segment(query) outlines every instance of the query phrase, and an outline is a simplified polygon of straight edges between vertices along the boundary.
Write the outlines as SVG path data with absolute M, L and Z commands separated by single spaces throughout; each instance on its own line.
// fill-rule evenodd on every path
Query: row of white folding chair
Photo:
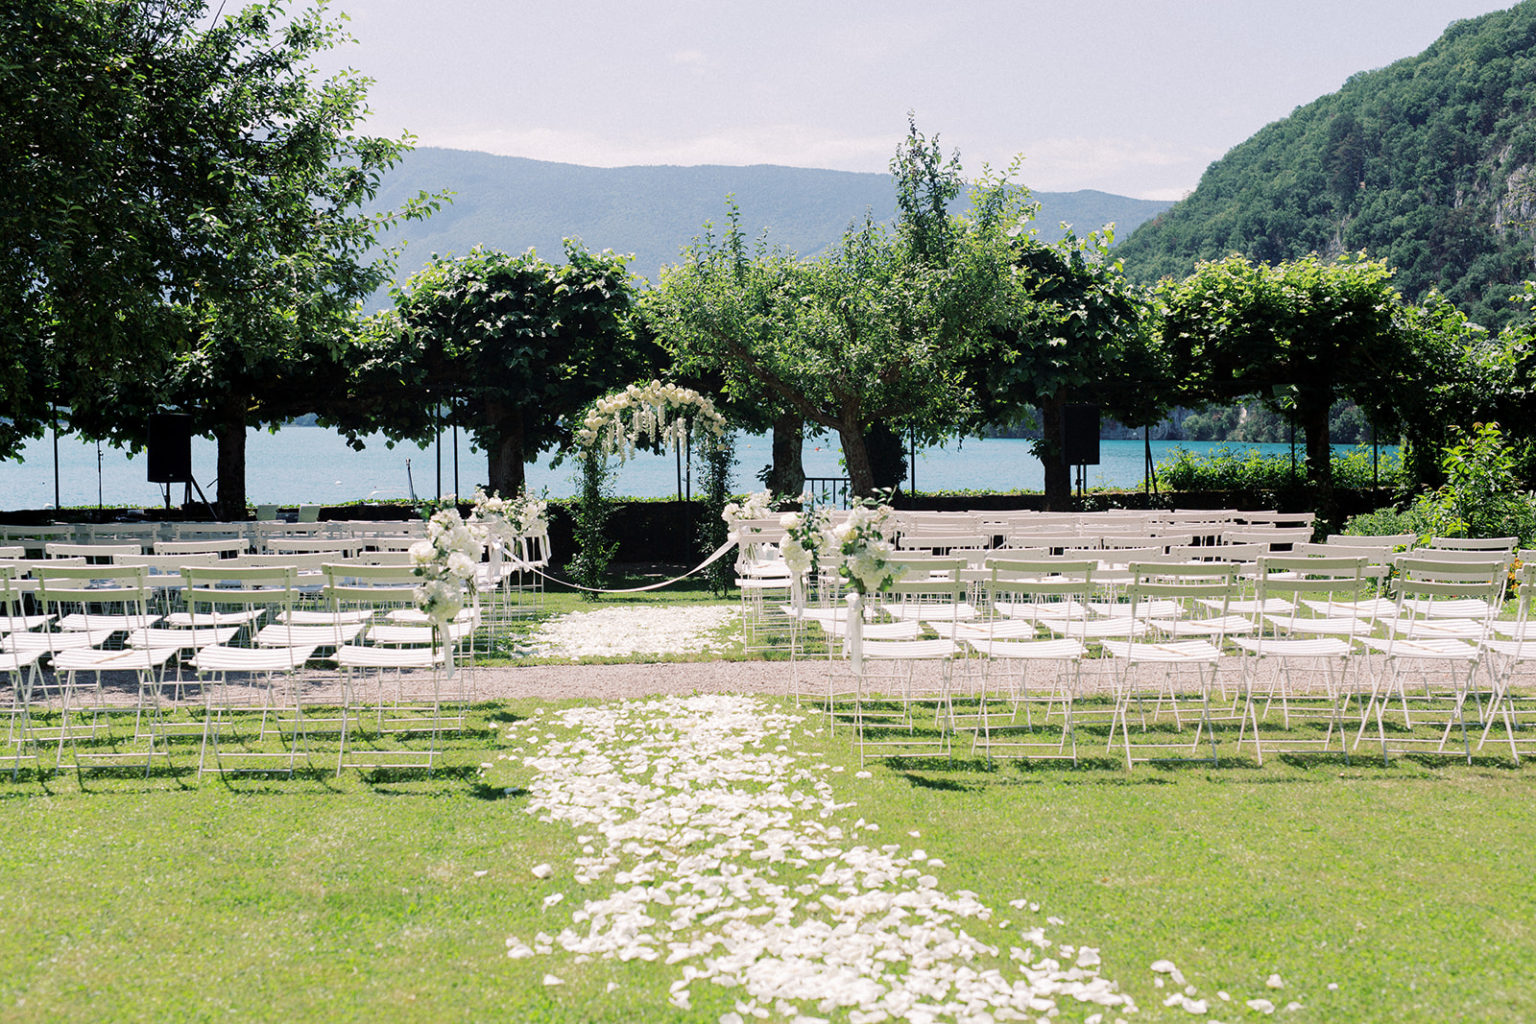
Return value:
M 1480 751 L 1487 745 L 1495 725 L 1502 724 L 1510 754 L 1518 764 L 1522 750 L 1528 753 L 1536 748 L 1536 691 L 1530 690 L 1531 680 L 1519 674 L 1536 663 L 1536 550 L 1521 550 L 1518 555 L 1521 564 L 1512 581 L 1517 589 L 1518 606 L 1514 620 L 1494 621 L 1491 636 L 1485 637 L 1483 645 L 1492 679 L 1492 694 L 1478 745 Z M 1524 692 L 1517 690 L 1517 684 L 1524 684 Z

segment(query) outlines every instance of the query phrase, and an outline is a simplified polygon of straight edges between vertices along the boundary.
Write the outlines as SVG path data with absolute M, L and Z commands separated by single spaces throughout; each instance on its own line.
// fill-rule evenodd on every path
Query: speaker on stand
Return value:
M 1083 403 L 1063 405 L 1061 419 L 1062 429 L 1061 446 L 1062 460 L 1066 465 L 1076 468 L 1077 493 L 1080 497 L 1086 491 L 1086 466 L 1100 464 L 1100 412 L 1097 404 Z
M 162 485 L 166 510 L 171 508 L 171 485 L 179 483 L 186 486 L 185 501 L 190 501 L 191 490 L 195 488 L 204 505 L 212 516 L 212 510 L 192 474 L 191 459 L 192 415 L 185 413 L 154 413 L 149 416 L 147 428 L 147 481 Z

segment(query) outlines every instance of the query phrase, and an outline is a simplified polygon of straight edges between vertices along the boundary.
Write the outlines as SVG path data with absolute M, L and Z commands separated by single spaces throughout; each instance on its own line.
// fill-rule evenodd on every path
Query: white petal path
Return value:
M 722 630 L 739 622 L 741 612 L 735 606 L 717 605 L 678 606 L 655 605 L 651 606 L 617 606 L 561 615 L 541 624 L 530 639 L 528 653 L 545 657 L 621 657 L 638 654 L 653 655 L 680 653 L 720 653 L 729 643 L 719 635 Z
M 809 1022 L 842 1009 L 852 1024 L 1048 1020 L 1078 1004 L 1093 1022 L 1135 1012 L 1134 1002 L 1100 973 L 1097 949 L 1062 945 L 1056 957 L 1042 927 L 1027 928 L 1007 951 L 968 933 L 967 922 L 990 922 L 994 912 L 969 891 L 945 892 L 927 868 L 939 865 L 895 844 L 867 845 L 878 826 L 861 818 L 848 830 L 833 821 L 852 804 L 835 802 L 825 763 L 811 763 L 781 742 L 803 718 L 751 697 L 710 695 L 571 708 L 508 728 L 509 741 L 539 745 L 521 761 L 533 771 L 528 812 L 578 828 L 582 854 L 571 862 L 573 882 L 590 886 L 611 878 L 613 890 L 574 909 L 560 934 L 507 939 L 508 955 L 517 958 L 566 952 L 579 964 L 594 959 L 654 961 L 679 968 L 670 989 L 673 1006 L 690 1009 L 694 983 L 705 982 L 743 992 L 719 1024 L 774 1017 Z

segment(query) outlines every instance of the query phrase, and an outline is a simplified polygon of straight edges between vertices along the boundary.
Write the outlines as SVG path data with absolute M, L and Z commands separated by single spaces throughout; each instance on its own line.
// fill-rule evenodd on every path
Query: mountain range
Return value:
M 762 165 L 744 166 L 639 166 L 602 168 L 423 146 L 411 152 L 384 177 L 372 209 L 394 209 L 419 191 L 453 191 L 454 199 L 425 221 L 407 223 L 385 234 L 386 244 L 408 243 L 398 265 L 402 278 L 426 264 L 433 255 L 464 254 L 477 245 L 519 254 L 532 246 L 544 259 L 560 260 L 563 237 L 577 237 L 590 249 L 633 254 L 632 271 L 653 279 L 661 266 L 673 262 L 707 222 L 724 223 L 727 195 L 740 207 L 742 228 L 752 237 L 766 230 L 769 242 L 804 256 L 815 256 L 837 241 L 849 225 L 869 215 L 881 222 L 896 216 L 890 175 Z M 1060 237 L 1062 221 L 1081 235 L 1113 223 L 1120 237 L 1169 207 L 1169 202 L 1136 199 L 1093 190 L 1033 193 L 1041 207 L 1034 225 L 1047 241 Z

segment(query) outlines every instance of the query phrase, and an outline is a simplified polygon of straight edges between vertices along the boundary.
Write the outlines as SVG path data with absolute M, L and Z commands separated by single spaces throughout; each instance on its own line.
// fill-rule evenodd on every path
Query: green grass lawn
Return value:
M 525 814 L 531 769 L 502 755 L 501 730 L 549 705 L 522 702 L 480 706 L 430 778 L 417 771 L 334 777 L 325 763 L 291 778 L 194 776 L 196 744 L 180 743 L 171 767 L 146 779 L 131 771 L 0 778 L 0 914 L 0 1021 L 275 1019 L 380 1020 L 716 1021 L 740 993 L 698 985 L 690 1012 L 666 1003 L 677 968 L 639 962 L 574 964 L 568 953 L 509 960 L 504 940 L 569 926 L 571 910 L 612 885 L 573 886 L 567 865 L 577 846 L 574 829 Z M 1261 768 L 1115 768 L 936 762 L 876 762 L 863 779 L 846 729 L 830 735 L 811 714 L 791 744 L 844 771 L 828 774 L 847 824 L 862 816 L 880 824 L 879 841 L 922 846 L 945 865 L 932 871 L 946 891 L 971 890 L 1017 928 L 1054 915 L 1053 940 L 1100 947 L 1104 972 L 1137 999 L 1139 1021 L 1195 1019 L 1164 1004 L 1149 964 L 1171 959 L 1221 1020 L 1261 1020 L 1241 1003 L 1258 995 L 1303 1006 L 1276 1019 L 1336 1021 L 1536 1020 L 1536 798 L 1536 769 L 1489 760 L 1472 766 L 1272 759 Z M 1007 909 L 1019 897 L 1039 903 L 1038 914 Z M 1061 1019 L 1081 1020 L 1094 1010 L 1072 1004 Z M 557 868 L 547 880 L 530 873 L 543 861 Z M 1285 979 L 1283 990 L 1264 987 L 1273 972 Z M 542 904 L 555 891 L 567 896 L 555 909 Z M 545 987 L 546 972 L 567 984 Z

